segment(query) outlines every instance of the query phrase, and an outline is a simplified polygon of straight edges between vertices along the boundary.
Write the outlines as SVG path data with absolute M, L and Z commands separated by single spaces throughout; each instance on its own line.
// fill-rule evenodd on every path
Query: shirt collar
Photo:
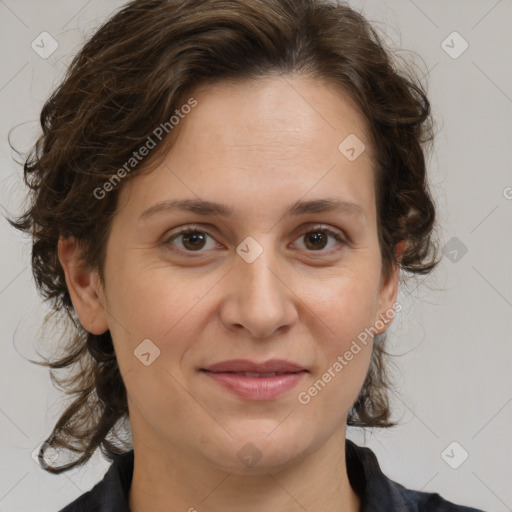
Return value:
M 359 446 L 347 438 L 345 447 L 346 453 L 347 474 L 351 485 L 361 500 L 361 512 L 392 512 L 406 512 L 408 509 L 407 505 L 409 501 L 414 500 L 413 494 L 417 493 L 405 489 L 404 487 L 391 480 L 382 472 L 376 456 L 370 448 Z M 403 491 L 410 495 L 408 499 L 403 493 Z

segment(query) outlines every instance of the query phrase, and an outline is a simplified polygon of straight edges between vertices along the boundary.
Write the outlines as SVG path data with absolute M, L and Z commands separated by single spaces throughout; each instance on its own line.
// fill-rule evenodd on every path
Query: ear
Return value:
M 85 330 L 93 334 L 99 335 L 108 330 L 107 315 L 104 296 L 103 292 L 97 271 L 88 268 L 83 262 L 80 247 L 74 237 L 65 238 L 61 236 L 58 243 L 58 256 L 64 271 L 67 286 L 74 309 L 81 323 Z
M 382 281 L 379 293 L 379 302 L 378 315 L 375 319 L 375 327 L 378 335 L 385 332 L 391 323 L 395 315 L 395 307 L 398 291 L 400 263 L 405 245 L 405 240 L 396 245 L 396 255 L 398 263 L 394 264 L 391 272 L 387 279 Z

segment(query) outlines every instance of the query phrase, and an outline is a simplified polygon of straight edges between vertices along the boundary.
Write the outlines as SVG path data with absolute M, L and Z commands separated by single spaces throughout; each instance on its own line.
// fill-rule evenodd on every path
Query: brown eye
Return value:
M 203 248 L 206 238 L 203 233 L 199 232 L 188 232 L 183 235 L 183 245 L 188 249 L 195 250 Z
M 329 238 L 334 239 L 338 244 L 333 245 L 344 245 L 344 241 L 339 233 L 328 228 L 319 227 L 308 230 L 302 233 L 299 238 L 303 239 L 305 241 L 304 245 L 306 250 L 316 252 L 330 252 L 330 249 L 324 251 L 325 247 L 329 244 Z
M 312 249 L 314 250 L 318 249 L 322 249 L 326 246 L 329 237 L 323 232 L 319 231 L 316 231 L 305 234 L 305 244 L 308 249 Z
M 185 252 L 205 252 L 201 250 L 204 249 L 207 244 L 207 239 L 211 238 L 210 235 L 203 231 L 193 228 L 186 228 L 167 239 L 165 243 L 173 245 L 173 241 L 181 239 L 181 247 L 178 246 L 178 249 Z M 211 248 L 215 247 L 215 242 L 213 244 Z

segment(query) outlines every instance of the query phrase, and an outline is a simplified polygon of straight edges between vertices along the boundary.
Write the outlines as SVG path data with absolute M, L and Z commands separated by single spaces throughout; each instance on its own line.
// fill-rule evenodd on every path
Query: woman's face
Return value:
M 397 272 L 381 283 L 381 258 L 377 235 L 376 200 L 370 151 L 362 118 L 346 98 L 330 86 L 311 79 L 288 76 L 241 84 L 218 83 L 193 94 L 198 104 L 180 120 L 179 137 L 161 165 L 153 172 L 135 177 L 123 187 L 108 242 L 105 269 L 106 288 L 100 291 L 94 326 L 98 333 L 110 329 L 127 392 L 134 442 L 150 450 L 160 450 L 237 473 L 283 467 L 321 448 L 330 439 L 344 437 L 346 418 L 363 385 L 371 356 L 372 338 L 361 334 L 377 325 L 382 333 L 381 313 L 388 317 L 396 298 Z M 261 364 L 275 358 L 295 364 L 304 372 L 270 378 L 203 371 L 211 365 L 239 358 Z M 165 202 L 177 201 L 204 202 L 231 212 L 210 213 L 207 208 L 165 208 Z M 350 203 L 337 209 L 303 208 L 299 205 L 322 200 Z M 196 235 L 178 234 L 183 228 L 195 228 Z

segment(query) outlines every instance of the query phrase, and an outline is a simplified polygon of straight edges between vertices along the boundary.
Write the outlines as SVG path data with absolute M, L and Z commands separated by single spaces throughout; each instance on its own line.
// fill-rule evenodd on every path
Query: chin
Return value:
M 234 428 L 227 429 L 233 437 L 228 440 L 226 444 L 215 443 L 209 446 L 214 448 L 214 453 L 204 454 L 212 463 L 227 472 L 239 475 L 261 475 L 280 471 L 296 463 L 309 452 L 314 450 L 314 440 L 309 440 L 304 434 L 304 429 L 291 428 L 291 422 L 279 424 L 279 422 L 266 420 L 260 422 L 253 420 L 249 426 L 246 421 L 236 429 Z

